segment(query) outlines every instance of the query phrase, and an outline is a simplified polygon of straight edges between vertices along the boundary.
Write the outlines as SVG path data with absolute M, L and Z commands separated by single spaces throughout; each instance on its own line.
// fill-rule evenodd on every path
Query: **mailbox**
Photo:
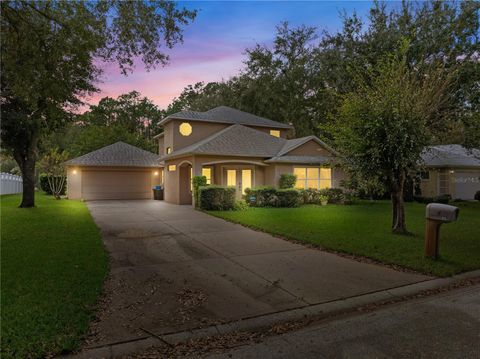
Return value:
M 441 224 L 453 222 L 457 220 L 459 212 L 459 207 L 436 203 L 427 204 L 426 211 L 426 218 L 425 241 L 425 256 L 436 259 L 438 257 L 439 249 L 439 233 Z
M 443 223 L 447 223 L 456 221 L 458 217 L 459 209 L 458 207 L 442 204 L 436 203 L 432 203 L 427 205 L 426 210 L 426 218 L 432 220 L 439 221 Z

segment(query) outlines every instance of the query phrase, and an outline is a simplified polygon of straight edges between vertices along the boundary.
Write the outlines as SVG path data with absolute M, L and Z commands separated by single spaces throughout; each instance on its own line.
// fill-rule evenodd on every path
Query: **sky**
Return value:
M 106 96 L 114 97 L 135 90 L 150 99 L 161 108 L 165 108 L 188 85 L 202 81 L 206 82 L 219 81 L 226 79 L 238 73 L 242 66 L 246 48 L 254 47 L 257 43 L 267 45 L 272 44 L 275 34 L 275 28 L 281 21 L 288 21 L 292 26 L 305 25 L 315 26 L 320 30 L 334 32 L 341 28 L 340 12 L 344 10 L 350 14 L 354 11 L 363 18 L 372 4 L 367 1 L 256 1 L 187 1 L 178 3 L 179 6 L 198 10 L 198 14 L 193 23 L 184 28 L 184 43 L 176 45 L 172 50 L 164 49 L 170 57 L 169 65 L 146 71 L 140 63 L 132 74 L 123 76 L 116 65 L 105 67 L 102 81 L 99 85 L 100 92 L 85 100 L 90 104 L 96 104 L 102 98 Z

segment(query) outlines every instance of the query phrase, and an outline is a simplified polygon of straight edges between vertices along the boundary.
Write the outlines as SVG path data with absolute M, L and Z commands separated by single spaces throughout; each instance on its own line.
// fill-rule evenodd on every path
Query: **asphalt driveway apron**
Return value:
M 396 271 L 385 267 L 355 261 L 293 243 L 222 220 L 194 210 L 189 206 L 170 205 L 164 201 L 93 201 L 87 203 L 95 221 L 102 231 L 103 239 L 111 258 L 111 271 L 105 286 L 105 299 L 98 319 L 92 327 L 92 335 L 87 341 L 88 347 L 132 340 L 150 334 L 156 335 L 276 312 L 392 288 L 428 279 L 426 276 Z

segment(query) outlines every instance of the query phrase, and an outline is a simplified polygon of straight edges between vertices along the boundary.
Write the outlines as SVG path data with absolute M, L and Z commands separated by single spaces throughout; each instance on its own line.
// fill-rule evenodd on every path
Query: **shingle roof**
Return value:
M 276 155 L 284 145 L 287 140 L 275 137 L 263 132 L 241 125 L 234 125 L 226 128 L 194 144 L 183 148 L 163 157 L 162 160 L 190 154 L 220 155 L 229 156 L 267 157 L 272 157 Z
M 246 125 L 252 126 L 269 127 L 275 128 L 292 129 L 291 125 L 286 124 L 275 121 L 258 116 L 229 107 L 225 106 L 220 106 L 204 112 L 190 111 L 182 111 L 168 116 L 159 123 L 162 125 L 173 119 L 181 119 L 197 121 L 215 122 Z
M 113 144 L 70 160 L 65 163 L 68 165 L 91 166 L 104 166 L 137 167 L 160 167 L 160 156 L 123 142 L 117 142 Z
M 452 144 L 448 145 L 428 146 L 422 154 L 422 159 L 425 165 L 431 167 L 480 167 L 480 150 L 476 149 L 468 150 L 463 146 L 456 144 Z
M 319 164 L 325 164 L 334 162 L 334 157 L 322 156 L 304 156 L 302 155 L 290 156 L 280 156 L 271 158 L 265 161 L 267 163 L 284 163 Z

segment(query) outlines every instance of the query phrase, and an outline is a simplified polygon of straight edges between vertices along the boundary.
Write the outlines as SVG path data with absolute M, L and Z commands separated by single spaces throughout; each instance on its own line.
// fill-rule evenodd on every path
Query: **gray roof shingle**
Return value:
M 131 167 L 160 167 L 160 156 L 123 142 L 117 142 L 115 143 L 104 147 L 76 158 L 70 160 L 66 162 L 67 165 L 90 166 L 108 166 Z
M 160 126 L 173 119 L 181 119 L 197 121 L 216 122 L 232 124 L 238 124 L 252 126 L 267 127 L 287 129 L 291 129 L 292 125 L 285 124 L 248 113 L 226 106 L 220 106 L 204 112 L 190 111 L 182 111 L 168 116 L 160 122 Z
M 463 146 L 456 144 L 452 144 L 448 145 L 428 146 L 422 154 L 422 159 L 425 165 L 431 167 L 476 167 L 480 168 L 480 150 L 476 149 L 468 150 Z
M 241 125 L 234 125 L 226 128 L 194 144 L 183 148 L 163 157 L 162 160 L 190 154 L 220 155 L 229 156 L 266 157 L 272 157 L 277 154 L 287 141 L 284 139 L 275 137 L 263 132 Z

